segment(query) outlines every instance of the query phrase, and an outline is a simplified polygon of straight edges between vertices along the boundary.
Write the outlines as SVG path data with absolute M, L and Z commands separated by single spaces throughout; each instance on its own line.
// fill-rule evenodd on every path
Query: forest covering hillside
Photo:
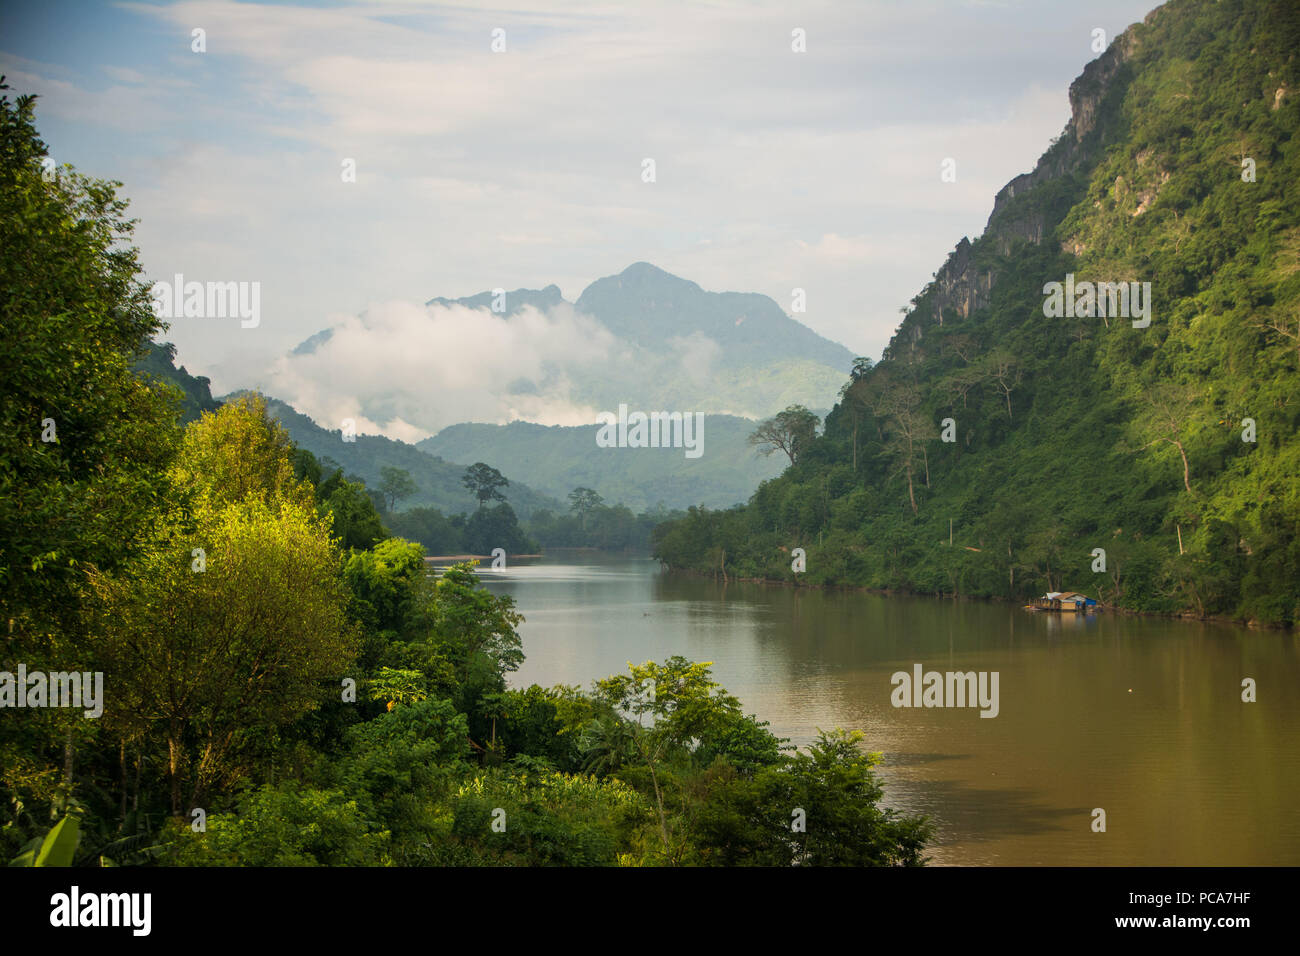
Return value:
M 609 448 L 601 459 L 602 470 L 578 473 L 575 484 L 552 483 L 554 499 L 514 481 L 499 488 L 502 497 L 489 507 L 476 507 L 477 499 L 464 482 L 468 465 L 508 459 L 512 472 L 554 477 L 557 447 L 583 459 L 595 428 L 549 428 L 517 422 L 510 427 L 459 425 L 452 432 L 485 430 L 490 440 L 453 445 L 471 456 L 454 465 L 435 453 L 380 436 L 357 436 L 356 442 L 344 442 L 339 431 L 327 431 L 282 401 L 262 398 L 270 415 L 286 429 L 303 473 L 317 485 L 323 502 L 333 513 L 333 530 L 347 546 L 370 547 L 388 532 L 422 544 L 431 555 L 486 554 L 500 546 L 512 555 L 535 552 L 542 547 L 591 547 L 607 550 L 647 550 L 653 526 L 685 512 L 657 504 L 634 512 L 623 498 L 602 494 L 600 489 L 631 490 L 634 501 L 645 501 L 648 482 L 659 480 L 667 497 L 698 495 L 705 504 L 712 495 L 728 502 L 744 496 L 740 488 L 757 484 L 758 476 L 773 469 L 756 457 L 754 468 L 732 477 L 715 465 L 705 480 L 683 480 L 669 468 L 649 469 L 647 478 L 632 477 L 620 488 L 609 480 L 635 451 Z M 147 353 L 134 367 L 154 383 L 175 386 L 180 422 L 189 423 L 222 406 L 211 395 L 206 377 L 194 377 L 175 363 L 175 348 L 169 344 L 149 343 Z M 722 446 L 739 455 L 750 421 L 710 415 L 710 422 L 723 424 Z M 710 448 L 718 448 L 716 428 L 709 429 Z M 719 492 L 708 478 L 722 486 L 733 490 Z
M 656 554 L 674 568 L 791 580 L 791 547 L 807 550 L 806 582 L 1018 599 L 1059 588 L 1083 590 L 1109 604 L 1137 610 L 1232 616 L 1268 624 L 1293 623 L 1300 612 L 1300 374 L 1300 158 L 1297 154 L 1299 6 L 1285 0 L 1174 0 L 1118 36 L 1070 87 L 1071 120 L 1031 173 L 1016 178 L 999 193 L 983 236 L 961 242 L 932 282 L 917 295 L 878 365 L 855 369 L 817 439 L 782 476 L 764 484 L 746 506 L 726 511 L 698 510 L 657 530 Z M 1150 282 L 1150 324 L 1115 315 L 1045 315 L 1048 283 Z
M 403 504 L 407 508 L 427 507 L 436 508 L 445 514 L 473 511 L 476 506 L 474 497 L 462 482 L 466 466 L 451 463 L 408 444 L 381 436 L 357 435 L 353 442 L 344 442 L 339 430 L 326 430 L 285 403 L 275 399 L 267 399 L 268 410 L 286 429 L 296 445 L 313 453 L 328 467 L 341 466 L 346 473 L 360 477 L 368 488 L 379 488 L 384 467 L 397 468 L 409 473 L 417 488 Z M 507 466 L 503 468 L 511 482 L 504 492 L 513 509 L 523 518 L 538 510 L 559 508 L 559 502 L 511 478 L 515 472 Z
M 146 355 L 134 367 L 157 380 L 174 384 L 181 392 L 181 422 L 186 423 L 196 420 L 205 412 L 216 410 L 221 404 L 211 396 L 209 379 L 205 376 L 192 376 L 183 365 L 175 366 L 175 346 L 170 343 L 149 342 Z
M 746 441 L 756 422 L 734 416 L 706 415 L 702 432 L 702 454 L 696 458 L 657 450 L 633 448 L 595 448 L 598 426 L 547 426 L 518 421 L 505 425 L 467 423 L 451 426 L 416 445 L 423 451 L 457 463 L 508 462 L 512 472 L 528 476 L 531 487 L 562 500 L 575 486 L 594 487 L 606 500 L 619 502 L 636 511 L 690 506 L 727 507 L 747 499 L 762 481 L 779 473 L 779 464 L 774 458 L 760 456 Z

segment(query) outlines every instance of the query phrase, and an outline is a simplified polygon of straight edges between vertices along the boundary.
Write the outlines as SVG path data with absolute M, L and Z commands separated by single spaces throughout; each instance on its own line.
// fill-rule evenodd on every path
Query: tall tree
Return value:
M 1161 443 L 1173 445 L 1181 458 L 1184 487 L 1189 494 L 1194 493 L 1190 481 L 1190 466 L 1187 450 L 1187 441 L 1200 416 L 1196 391 L 1193 386 L 1165 382 L 1143 390 L 1144 407 L 1137 421 L 1139 431 L 1148 439 L 1142 450 Z
M 248 774 L 250 756 L 272 745 L 276 730 L 301 716 L 335 692 L 323 680 L 343 677 L 355 657 L 357 641 L 346 612 L 347 596 L 340 573 L 341 556 L 330 535 L 330 516 L 318 514 L 310 483 L 294 479 L 291 451 L 278 426 L 254 397 L 225 405 L 187 428 L 180 456 L 167 477 L 183 497 L 152 536 L 145 553 L 118 573 L 92 575 L 103 613 L 98 640 L 115 680 L 116 708 L 141 740 L 161 739 L 173 816 L 199 804 L 212 791 L 227 791 Z
M 167 484 L 159 478 L 176 451 L 180 390 L 141 378 L 132 365 L 146 354 L 150 338 L 161 330 L 139 268 L 126 202 L 115 194 L 120 184 L 87 178 L 65 166 L 55 169 L 34 126 L 35 97 L 0 94 L 0 329 L 0 574 L 0 659 L 46 670 L 99 669 L 98 649 L 88 636 L 83 617 L 86 569 L 119 567 L 138 552 L 161 506 Z M 73 723 L 66 714 L 36 714 L 24 721 L 0 720 L 0 802 L 9 807 L 31 806 L 73 791 L 76 740 L 101 732 L 97 721 Z M 10 89 L 0 75 L 0 91 Z
M 248 392 L 241 395 L 187 427 L 183 436 L 181 452 L 172 469 L 175 486 L 209 507 L 218 508 L 255 499 L 270 503 L 288 499 L 305 506 L 314 502 L 315 490 L 305 477 L 299 479 L 294 457 L 295 449 L 285 427 L 269 415 L 265 399 L 260 394 Z
M 480 509 L 492 500 L 505 501 L 505 496 L 498 489 L 509 486 L 508 480 L 496 469 L 482 462 L 478 462 L 467 469 L 462 479 L 462 484 L 478 499 Z
M 929 488 L 929 475 L 927 442 L 938 436 L 935 427 L 923 408 L 921 391 L 913 381 L 899 378 L 885 382 L 877 398 L 877 405 L 887 416 L 891 426 L 886 445 L 894 460 L 896 471 L 903 473 L 906 478 L 911 508 L 915 515 L 918 511 L 914 479 L 919 457 L 924 470 L 926 484 Z
M 320 487 L 318 508 L 331 516 L 333 535 L 339 539 L 343 548 L 363 550 L 371 548 L 386 538 L 388 534 L 364 485 L 344 478 L 342 470 L 338 468 Z
M 110 566 L 130 554 L 162 490 L 156 477 L 175 450 L 179 392 L 148 384 L 132 371 L 132 363 L 145 354 L 150 337 L 163 328 L 153 313 L 134 249 L 128 246 L 134 225 L 124 217 L 127 203 L 114 194 L 120 184 L 85 178 L 66 166 L 46 181 L 41 172 L 46 150 L 33 125 L 35 96 L 0 97 L 0 321 L 5 331 L 0 340 L 0 600 L 8 618 L 39 605 L 45 613 L 71 604 L 85 565 Z
M 852 469 L 856 473 L 858 465 L 858 432 L 860 423 L 866 412 L 864 396 L 873 366 L 872 359 L 865 357 L 856 357 L 850 373 L 850 378 L 840 390 L 842 405 L 848 414 L 851 422 Z
M 987 357 L 983 364 L 986 376 L 993 381 L 1004 395 L 1009 419 L 1012 419 L 1011 394 L 1021 382 L 1023 373 L 1019 361 L 1009 350 L 998 350 Z
M 750 444 L 757 447 L 760 454 L 767 456 L 778 450 L 786 454 L 792 467 L 816 437 L 816 431 L 820 421 L 817 415 L 801 405 L 791 405 L 775 416 L 760 423 L 748 438 Z
M 588 514 L 603 503 L 603 499 L 595 490 L 584 487 L 578 487 L 569 493 L 568 497 L 571 503 L 571 510 L 577 512 L 580 518 L 581 526 L 584 531 L 586 530 L 586 519 Z
M 619 747 L 625 747 L 629 759 L 644 768 L 649 773 L 658 821 L 659 834 L 665 856 L 671 859 L 673 842 L 668 820 L 663 774 L 665 765 L 691 748 L 691 741 L 702 741 L 742 716 L 739 701 L 711 678 L 709 663 L 697 663 L 676 655 L 661 665 L 653 661 L 629 666 L 629 674 L 615 675 L 596 682 L 596 699 L 627 720 L 623 734 L 616 735 Z
M 385 465 L 381 470 L 381 480 L 379 488 L 385 499 L 389 513 L 394 511 L 398 501 L 406 499 L 416 492 L 417 487 L 409 472 L 399 468 Z

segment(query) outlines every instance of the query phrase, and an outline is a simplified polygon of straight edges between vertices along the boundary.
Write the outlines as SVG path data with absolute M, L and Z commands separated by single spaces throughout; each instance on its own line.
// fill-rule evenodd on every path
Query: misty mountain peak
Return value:
M 575 303 L 576 309 L 597 319 L 617 337 L 658 351 L 672 340 L 706 337 L 722 349 L 718 359 L 725 367 L 762 367 L 789 357 L 803 358 L 837 369 L 847 369 L 853 358 L 847 349 L 820 336 L 785 313 L 775 300 L 759 293 L 708 292 L 694 282 L 674 275 L 642 260 L 630 265 L 620 274 L 596 280 L 584 290 Z
M 409 335 L 393 335 L 395 365 L 401 365 L 398 353 L 414 339 L 456 351 L 459 325 L 466 337 L 474 336 L 480 323 L 493 323 L 500 347 L 491 364 L 502 410 L 477 412 L 495 421 L 502 416 L 571 424 L 576 410 L 614 408 L 622 402 L 654 407 L 763 416 L 794 402 L 820 408 L 829 404 L 852 363 L 853 354 L 787 315 L 774 299 L 759 293 L 715 292 L 640 260 L 619 273 L 592 281 L 575 303 L 566 302 L 559 287 L 488 291 L 461 298 L 436 297 L 426 304 L 432 307 L 460 306 L 476 314 L 447 316 L 432 308 L 427 315 L 441 338 L 422 338 L 422 315 L 408 315 Z M 427 430 L 452 424 L 444 417 L 446 397 L 422 380 L 405 385 L 384 383 L 358 397 L 365 417 L 384 423 L 398 417 Z M 370 324 L 363 318 L 360 327 L 337 326 L 310 337 L 290 354 L 290 364 L 327 346 L 335 360 L 347 364 L 350 345 L 369 332 Z M 502 322 L 531 306 L 546 315 L 545 335 L 556 347 L 539 367 L 527 360 L 514 367 L 499 360 L 500 354 L 521 354 L 536 348 L 535 323 Z M 611 337 L 610 352 L 583 356 L 574 351 L 575 343 L 587 342 L 603 328 Z M 775 396 L 762 384 L 776 377 L 787 383 Z
M 701 292 L 700 287 L 695 283 L 672 274 L 647 262 L 639 261 L 630 265 L 616 277 L 610 277 L 627 287 L 645 287 L 669 289 L 676 287 Z
M 544 312 L 564 302 L 560 288 L 553 283 L 540 290 L 518 289 L 504 293 L 504 310 L 498 314 L 509 316 L 529 306 Z M 426 306 L 439 305 L 443 306 L 458 305 L 473 309 L 482 309 L 493 310 L 495 295 L 493 291 L 485 291 L 471 296 L 454 299 L 436 297 L 427 301 Z

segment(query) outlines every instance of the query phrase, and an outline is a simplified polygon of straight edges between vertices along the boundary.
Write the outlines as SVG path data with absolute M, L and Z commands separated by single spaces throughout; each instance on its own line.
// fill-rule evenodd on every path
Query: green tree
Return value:
M 164 328 L 154 314 L 131 239 L 133 225 L 116 190 L 121 184 L 86 178 L 64 165 L 49 179 L 42 175 L 46 149 L 34 126 L 35 97 L 0 94 L 0 346 L 0 623 L 0 659 L 46 670 L 98 669 L 96 645 L 88 636 L 83 615 L 86 569 L 113 570 L 132 558 L 149 536 L 168 489 L 160 477 L 177 450 L 180 391 L 135 373 L 132 366 L 147 353 L 150 338 Z M 67 715 L 34 714 L 24 721 L 0 720 L 0 794 L 12 809 L 70 794 L 78 741 L 90 744 L 101 729 L 74 725 Z
M 760 423 L 748 438 L 749 443 L 757 447 L 760 454 L 767 456 L 778 450 L 786 454 L 792 466 L 797 462 L 816 436 L 819 420 L 815 413 L 800 405 L 791 405 L 775 416 Z
M 462 479 L 462 484 L 477 498 L 481 509 L 491 500 L 504 501 L 506 497 L 498 490 L 509 485 L 508 480 L 497 470 L 482 462 L 478 462 L 468 468 Z
M 629 666 L 629 674 L 615 675 L 596 682 L 596 699 L 625 721 L 622 729 L 627 735 L 625 747 L 631 761 L 644 768 L 649 775 L 663 853 L 666 859 L 673 859 L 673 836 L 669 826 L 664 783 L 664 769 L 670 761 L 681 758 L 693 741 L 709 739 L 741 713 L 739 702 L 710 677 L 711 663 L 695 663 L 676 655 L 661 665 L 655 662 Z
M 363 484 L 346 480 L 340 469 L 321 486 L 322 496 L 319 503 L 319 510 L 330 517 L 332 534 L 339 539 L 342 547 L 350 549 L 363 550 L 371 548 L 386 538 L 387 534 L 373 503 Z
M 571 511 L 577 512 L 580 518 L 582 530 L 586 531 L 586 518 L 591 511 L 603 503 L 603 499 L 595 490 L 584 487 L 578 487 L 569 493 L 568 497 L 571 503 Z
M 488 554 L 498 548 L 504 549 L 509 554 L 524 554 L 535 550 L 536 546 L 524 533 L 519 525 L 517 516 L 508 503 L 502 502 L 494 507 L 481 509 L 468 516 L 464 526 L 463 540 L 466 547 L 471 553 Z
M 349 555 L 343 566 L 343 579 L 351 596 L 350 611 L 365 627 L 368 632 L 410 637 L 415 635 L 403 632 L 414 624 L 425 602 L 429 600 L 427 571 L 422 546 L 396 537 L 379 542 L 371 551 L 359 551 Z
M 314 504 L 315 490 L 307 479 L 297 477 L 294 446 L 285 428 L 268 414 L 265 398 L 256 393 L 244 393 L 213 412 L 208 412 L 185 429 L 180 453 L 172 467 L 170 476 L 175 488 L 201 506 L 213 509 L 254 500 L 266 502 L 292 501 L 303 506 Z
M 933 826 L 926 817 L 907 815 L 878 806 L 884 792 L 873 772 L 882 755 L 861 751 L 862 732 L 822 732 L 808 749 L 762 769 L 750 779 L 738 776 L 727 763 L 715 768 L 705 781 L 708 798 L 693 820 L 693 839 L 702 862 L 726 865 L 803 866 L 915 866 L 924 864 L 923 850 L 933 834 Z
M 521 640 L 516 629 L 524 618 L 516 611 L 512 597 L 493 594 L 480 586 L 470 563 L 459 563 L 446 570 L 435 585 L 433 633 L 442 653 L 452 664 L 460 691 L 457 703 L 466 713 L 473 712 L 479 698 L 488 693 L 498 693 L 505 689 L 505 675 L 518 669 L 523 660 Z
M 294 479 L 289 447 L 256 401 L 239 401 L 188 426 L 181 454 L 168 476 L 173 486 L 190 485 L 190 493 L 156 530 L 144 554 L 116 573 L 93 573 L 101 617 L 97 641 L 116 680 L 114 717 L 137 739 L 161 739 L 174 816 L 215 790 L 226 790 L 248 774 L 250 759 L 270 744 L 274 733 L 338 692 L 323 682 L 343 675 L 356 655 L 356 636 L 346 616 L 347 596 L 339 572 L 341 557 L 329 534 L 329 518 L 318 515 L 309 483 Z
M 406 499 L 416 492 L 417 487 L 410 474 L 406 470 L 384 465 L 381 469 L 381 479 L 379 490 L 384 496 L 387 503 L 387 509 L 390 513 L 395 510 L 397 502 Z

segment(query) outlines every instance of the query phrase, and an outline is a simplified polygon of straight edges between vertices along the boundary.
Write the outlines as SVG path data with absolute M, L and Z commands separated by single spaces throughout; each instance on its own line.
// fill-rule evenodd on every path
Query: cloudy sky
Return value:
M 399 341 L 404 316 L 431 297 L 556 284 L 573 301 L 587 284 L 643 259 L 712 290 L 765 292 L 789 312 L 793 287 L 806 289 L 808 311 L 795 317 L 855 352 L 878 357 L 909 299 L 928 281 L 960 237 L 981 232 L 999 187 L 1031 166 L 1068 120 L 1067 86 L 1091 58 L 1095 28 L 1109 39 L 1157 5 L 1153 0 L 839 0 L 835 2 L 547 2 L 512 0 L 500 8 L 411 3 L 271 3 L 209 2 L 88 4 L 56 0 L 0 7 L 0 70 L 16 93 L 38 93 L 38 125 L 55 161 L 125 184 L 147 276 L 261 282 L 261 323 L 245 330 L 237 320 L 177 319 L 167 334 L 191 372 L 212 376 L 214 393 L 260 385 L 323 416 L 340 413 L 307 395 L 350 373 L 337 363 L 371 363 L 359 377 L 382 380 L 383 351 L 332 354 L 335 365 L 287 379 L 282 356 L 311 333 L 368 310 Z M 499 350 L 533 361 L 583 332 L 565 318 L 547 346 L 535 320 L 504 331 L 496 349 L 459 355 L 454 334 L 401 347 L 408 375 L 420 375 L 419 350 L 446 350 L 437 364 L 465 376 L 510 376 Z M 941 163 L 956 160 L 957 182 L 941 182 Z M 806 53 L 791 50 L 795 29 L 806 31 Z M 656 182 L 641 179 L 645 158 L 655 160 Z M 206 52 L 192 51 L 194 29 L 205 32 Z M 355 160 L 356 182 L 342 181 L 346 159 Z M 400 423 L 377 423 L 396 437 L 409 437 Z M 504 52 L 492 51 L 494 30 L 504 30 Z

